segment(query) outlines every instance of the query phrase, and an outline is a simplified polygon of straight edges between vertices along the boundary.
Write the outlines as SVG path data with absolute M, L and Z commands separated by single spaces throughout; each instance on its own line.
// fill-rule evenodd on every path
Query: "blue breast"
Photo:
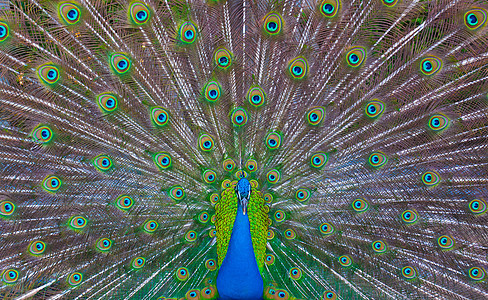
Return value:
M 227 253 L 225 258 L 219 270 L 217 281 L 217 288 L 221 299 L 236 299 L 261 300 L 263 292 L 263 281 L 257 265 L 252 244 L 250 229 L 250 223 L 247 214 L 243 216 L 241 207 L 239 203 L 235 221 Z

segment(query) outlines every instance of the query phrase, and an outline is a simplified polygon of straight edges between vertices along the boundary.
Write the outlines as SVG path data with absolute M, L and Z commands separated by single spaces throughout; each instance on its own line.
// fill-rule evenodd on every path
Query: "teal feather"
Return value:
M 487 215 L 488 185 L 488 4 L 484 1 L 319 0 L 315 1 L 170 0 L 166 1 L 93 0 L 65 1 L 14 0 L 0 5 L 0 299 L 216 299 L 230 294 L 225 283 L 231 281 L 232 288 L 263 290 L 262 299 L 488 299 L 486 278 L 488 239 Z M 235 186 L 241 175 L 246 177 L 247 216 L 233 214 Z M 244 238 L 247 250 L 236 251 Z M 226 268 L 218 276 L 226 252 Z

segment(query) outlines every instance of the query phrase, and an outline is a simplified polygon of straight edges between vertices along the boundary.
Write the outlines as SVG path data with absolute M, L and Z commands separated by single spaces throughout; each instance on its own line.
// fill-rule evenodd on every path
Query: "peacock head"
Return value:
M 249 202 L 251 187 L 249 180 L 246 178 L 246 174 L 245 172 L 241 170 L 236 174 L 239 179 L 239 180 L 236 186 L 236 192 L 240 206 L 242 207 L 243 213 L 244 214 L 246 214 L 248 202 Z

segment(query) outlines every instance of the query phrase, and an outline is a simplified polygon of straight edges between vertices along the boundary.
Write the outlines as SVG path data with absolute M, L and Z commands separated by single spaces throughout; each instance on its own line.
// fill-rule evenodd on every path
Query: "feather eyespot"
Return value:
M 53 133 L 50 127 L 49 127 L 45 125 L 41 125 L 34 129 L 32 133 L 32 136 L 35 141 L 43 144 L 47 144 L 51 141 L 53 137 Z
M 296 235 L 295 231 L 292 229 L 287 229 L 284 231 L 284 235 L 286 239 L 290 240 L 295 239 Z
M 197 31 L 195 25 L 191 22 L 184 22 L 180 27 L 178 36 L 180 41 L 186 44 L 191 44 L 195 42 L 197 35 Z
M 302 276 L 302 272 L 299 268 L 295 267 L 293 268 L 291 268 L 289 272 L 290 278 L 294 280 L 300 280 Z
M 199 138 L 199 146 L 202 151 L 210 151 L 212 150 L 214 146 L 214 142 L 212 137 L 210 135 L 206 134 L 202 134 Z
M 12 215 L 15 211 L 16 207 L 13 202 L 6 200 L 7 201 L 2 201 L 0 204 L 0 217 L 8 217 Z
M 232 58 L 231 54 L 228 50 L 224 48 L 220 48 L 215 52 L 214 57 L 215 64 L 221 69 L 227 69 L 231 66 L 232 62 Z
M 205 263 L 205 267 L 209 270 L 212 271 L 216 270 L 217 266 L 217 264 L 215 260 L 216 259 L 207 259 Z
M 189 276 L 189 272 L 187 268 L 183 267 L 181 267 L 177 269 L 175 273 L 178 280 L 182 281 L 186 281 L 187 280 Z
M 110 59 L 110 63 L 112 68 L 117 74 L 121 75 L 127 73 L 130 69 L 131 65 L 131 61 L 130 60 L 125 54 L 117 53 L 112 55 Z
M 273 230 L 269 229 L 267 232 L 267 238 L 268 240 L 272 240 L 275 236 L 275 234 Z
M 133 269 L 140 269 L 144 267 L 146 260 L 144 257 L 137 257 L 132 260 L 131 265 Z
M 50 176 L 48 176 L 43 180 L 42 185 L 43 189 L 49 192 L 53 193 L 59 190 L 62 184 L 62 182 L 59 177 L 52 175 Z
M 422 175 L 422 180 L 425 185 L 429 187 L 433 187 L 440 183 L 440 176 L 436 172 L 428 171 Z
M 39 241 L 34 241 L 30 243 L 28 248 L 30 253 L 35 256 L 41 255 L 45 252 L 46 248 L 46 244 L 42 241 L 38 240 Z
M 219 84 L 215 81 L 211 81 L 205 86 L 204 93 L 205 99 L 210 102 L 215 102 L 220 99 L 221 93 L 221 88 Z
M 481 281 L 485 279 L 485 277 L 486 273 L 484 269 L 480 267 L 473 267 L 469 269 L 468 273 L 470 278 L 476 281 Z
M 442 66 L 442 62 L 439 58 L 434 56 L 424 58 L 420 63 L 420 67 L 421 71 L 424 75 L 430 76 L 435 74 L 440 70 Z
M 157 167 L 161 169 L 168 169 L 170 166 L 171 168 L 172 161 L 171 157 L 168 153 L 162 152 L 160 152 L 155 154 L 153 160 Z
M 0 43 L 6 40 L 9 36 L 9 28 L 8 24 L 4 22 L 0 22 Z
M 166 125 L 168 123 L 169 119 L 169 114 L 166 110 L 161 107 L 152 107 L 150 113 L 152 123 L 157 127 L 162 127 Z
M 311 166 L 318 169 L 322 168 L 328 161 L 328 156 L 326 153 L 321 152 L 314 154 L 311 158 Z
M 97 241 L 96 245 L 97 249 L 102 252 L 106 252 L 110 250 L 112 246 L 113 243 L 112 240 L 111 240 L 107 238 L 101 238 Z
M 50 85 L 54 85 L 60 78 L 60 73 L 59 69 L 55 66 L 51 64 L 47 64 L 41 65 L 37 70 L 37 74 L 43 83 Z
M 472 213 L 479 215 L 485 213 L 487 209 L 487 205 L 485 201 L 482 199 L 473 199 L 469 204 L 469 208 Z
M 7 284 L 14 284 L 18 281 L 19 277 L 20 276 L 18 271 L 16 269 L 10 268 L 11 269 L 7 269 L 2 272 L 2 277 L 3 281 Z
M 288 70 L 291 76 L 295 79 L 302 79 L 307 75 L 308 69 L 308 64 L 305 58 L 298 57 L 294 59 L 289 63 Z
M 273 196 L 270 194 L 268 193 L 263 196 L 265 202 L 267 203 L 271 203 L 273 200 Z
M 230 159 L 225 159 L 223 162 L 223 166 L 224 170 L 229 171 L 227 172 L 232 172 L 235 168 L 236 164 L 233 160 L 229 158 Z
M 279 148 L 281 144 L 281 135 L 275 132 L 272 132 L 268 134 L 266 138 L 266 145 L 269 149 L 273 150 Z
M 398 0 L 382 0 L 383 4 L 388 7 L 393 7 L 397 4 Z
M 274 214 L 274 218 L 276 222 L 283 222 L 285 220 L 286 216 L 286 214 L 281 210 L 277 210 Z
M 102 172 L 105 172 L 109 170 L 113 167 L 113 163 L 111 158 L 109 156 L 105 155 L 99 155 L 93 159 L 93 164 L 95 167 L 97 169 Z
M 487 18 L 487 13 L 484 9 L 476 8 L 478 9 L 473 9 L 466 12 L 464 16 L 464 22 L 467 27 L 471 30 L 475 30 L 485 25 Z
M 214 228 L 210 230 L 209 233 L 210 238 L 212 238 L 216 237 L 217 233 L 216 228 L 215 230 Z
M 247 178 L 248 176 L 247 172 L 246 172 L 242 170 L 238 170 L 235 174 L 235 177 L 240 180 L 240 179 L 244 178 Z
M 355 211 L 359 213 L 364 212 L 369 209 L 369 205 L 367 201 L 359 198 L 359 199 L 354 200 L 352 203 L 352 207 Z
M 442 235 L 437 239 L 439 247 L 443 249 L 444 250 L 450 250 L 454 247 L 455 243 L 453 239 L 449 236 L 446 235 Z
M 204 171 L 202 176 L 205 182 L 209 184 L 211 184 L 215 182 L 217 177 L 216 172 L 212 170 L 208 170 Z
M 298 190 L 297 190 L 295 194 L 295 198 L 300 202 L 304 202 L 308 200 L 309 199 L 311 194 L 309 190 L 302 188 Z
M 198 236 L 196 232 L 193 230 L 188 231 L 185 235 L 185 240 L 189 242 L 195 242 Z
M 222 182 L 221 187 L 222 185 L 222 189 L 227 189 L 231 187 L 231 181 L 228 179 L 226 179 Z
M 275 299 L 279 299 L 288 300 L 290 297 L 289 293 L 288 292 L 288 291 L 281 289 L 279 290 L 277 290 L 275 295 Z
M 119 196 L 116 201 L 116 206 L 120 209 L 124 211 L 126 211 L 130 209 L 133 205 L 134 203 L 133 199 L 129 196 L 125 195 L 121 195 L 123 196 Z
M 148 7 L 144 4 L 139 2 L 136 2 L 131 4 L 129 8 L 129 13 L 130 19 L 134 25 L 142 25 L 146 23 L 147 23 L 150 18 L 150 11 Z
M 417 277 L 417 271 L 414 267 L 410 266 L 406 266 L 402 268 L 401 273 L 402 271 L 402 276 L 408 280 L 411 280 Z
M 210 197 L 210 200 L 212 204 L 216 204 L 219 200 L 219 198 L 220 198 L 218 194 L 214 193 L 216 194 L 212 194 Z
M 203 211 L 205 212 L 201 212 L 198 217 L 198 221 L 203 224 L 207 223 L 210 218 L 210 217 L 208 213 L 208 212 Z
M 373 242 L 372 241 L 371 247 L 372 245 L 372 248 L 375 253 L 383 253 L 387 251 L 387 247 L 386 243 L 380 240 L 378 240 Z
M 328 18 L 332 18 L 336 15 L 340 8 L 340 1 L 338 0 L 323 0 L 320 5 L 320 11 L 322 14 L 323 15 Z
M 272 170 L 268 172 L 266 176 L 268 182 L 272 184 L 276 184 L 279 180 L 280 178 L 280 172 L 277 170 Z
M 375 168 L 379 168 L 383 166 L 387 163 L 388 159 L 385 154 L 384 154 L 380 152 L 373 152 L 369 157 L 368 161 L 371 166 Z
M 335 229 L 334 228 L 332 224 L 328 223 L 322 223 L 320 226 L 320 232 L 325 235 L 329 235 L 333 233 Z
M 434 114 L 429 120 L 428 124 L 429 128 L 435 131 L 440 131 L 446 128 L 449 124 L 449 120 L 445 115 L 441 114 Z
M 114 94 L 110 93 L 103 93 L 97 96 L 97 103 L 99 106 L 102 112 L 107 113 L 113 112 L 113 111 L 117 110 L 118 105 L 118 101 L 116 96 Z
M 384 103 L 376 99 L 371 101 L 366 104 L 365 112 L 368 117 L 373 119 L 376 118 L 381 115 L 384 111 L 385 107 Z
M 240 127 L 246 124 L 248 120 L 248 116 L 246 110 L 245 110 L 242 108 L 237 108 L 232 112 L 231 116 L 231 120 L 234 126 L 239 127 Z
M 331 291 L 326 291 L 323 296 L 323 300 L 336 300 L 337 298 L 337 294 L 335 292 Z
M 153 233 L 158 229 L 159 225 L 157 221 L 153 220 L 147 220 L 144 225 L 143 228 L 145 232 L 149 233 Z
M 271 36 L 279 34 L 282 31 L 283 23 L 282 17 L 277 13 L 270 13 L 265 17 L 263 27 L 265 32 Z
M 83 274 L 79 272 L 74 272 L 69 275 L 67 279 L 67 283 L 71 286 L 78 286 L 83 280 Z
M 346 58 L 348 65 L 355 68 L 360 66 L 364 61 L 366 58 L 366 50 L 362 47 L 354 47 L 346 53 Z
M 64 3 L 61 3 L 58 10 L 61 20 L 68 25 L 73 25 L 79 22 L 81 17 L 81 11 L 79 7 L 75 4 L 73 3 L 68 2 Z
M 344 267 L 349 267 L 351 266 L 353 261 L 352 260 L 350 256 L 346 255 L 343 255 L 339 257 L 339 263 Z
M 212 299 L 217 296 L 217 291 L 215 287 L 211 286 L 208 286 L 202 289 L 200 294 L 203 299 Z
M 266 97 L 266 95 L 263 90 L 259 87 L 252 87 L 248 92 L 247 97 L 250 104 L 256 107 L 259 107 L 263 105 L 265 101 Z
M 325 108 L 323 107 L 316 107 L 312 109 L 307 113 L 307 120 L 310 125 L 316 126 L 320 124 L 323 119 L 325 115 Z
M 87 224 L 87 219 L 81 216 L 73 216 L 75 217 L 71 217 L 69 221 L 69 227 L 74 230 L 81 230 L 85 228 Z
M 270 266 L 274 264 L 275 258 L 276 257 L 272 254 L 268 254 L 267 256 L 266 254 L 265 263 Z
M 253 172 L 254 172 L 258 169 L 258 165 L 256 160 L 250 159 L 246 162 L 246 165 L 245 165 L 248 171 L 252 173 Z
M 178 186 L 176 186 L 170 189 L 172 190 L 169 191 L 169 195 L 173 200 L 177 201 L 181 200 L 185 197 L 185 193 L 182 187 Z
M 405 210 L 401 215 L 402 221 L 407 224 L 415 224 L 418 220 L 418 214 L 413 210 Z
M 185 299 L 190 300 L 199 300 L 200 298 L 200 291 L 197 289 L 192 289 L 187 292 L 185 296 Z

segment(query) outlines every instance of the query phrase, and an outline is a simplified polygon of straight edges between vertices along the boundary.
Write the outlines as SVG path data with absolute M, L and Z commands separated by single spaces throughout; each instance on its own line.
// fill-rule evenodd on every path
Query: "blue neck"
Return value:
M 239 203 L 236 217 L 233 228 L 229 245 L 226 256 L 219 270 L 217 281 L 217 287 L 221 300 L 236 299 L 258 300 L 262 299 L 263 291 L 263 281 L 257 265 L 252 244 L 250 229 L 250 223 L 247 214 L 243 215 L 241 206 Z

